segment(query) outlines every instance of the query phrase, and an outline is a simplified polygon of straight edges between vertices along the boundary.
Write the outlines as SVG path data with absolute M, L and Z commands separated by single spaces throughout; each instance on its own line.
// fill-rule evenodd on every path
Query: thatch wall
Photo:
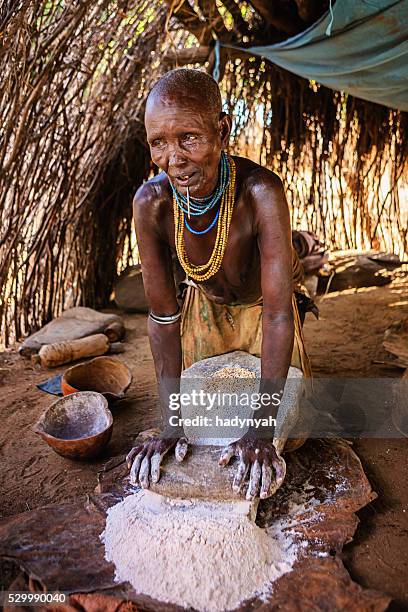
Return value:
M 131 240 L 131 201 L 134 190 L 152 171 L 144 139 L 143 106 L 148 89 L 161 73 L 174 66 L 196 62 L 210 70 L 215 58 L 211 47 L 212 29 L 221 40 L 246 44 L 280 39 L 299 30 L 325 8 L 325 3 L 281 0 L 281 11 L 268 16 L 263 0 L 243 3 L 239 0 L 201 1 L 193 10 L 188 2 L 105 0 L 7 0 L 0 9 L 0 90 L 0 217 L 0 326 L 6 343 L 29 332 L 69 306 L 79 304 L 99 307 L 107 304 L 117 272 L 136 257 Z M 400 203 L 407 143 L 406 115 L 324 89 L 240 52 L 231 57 L 224 52 L 221 63 L 221 86 L 235 119 L 235 134 L 230 150 L 250 156 L 277 170 L 285 180 L 294 226 L 307 226 L 320 234 L 330 247 L 378 247 L 402 253 L 407 250 L 407 223 Z

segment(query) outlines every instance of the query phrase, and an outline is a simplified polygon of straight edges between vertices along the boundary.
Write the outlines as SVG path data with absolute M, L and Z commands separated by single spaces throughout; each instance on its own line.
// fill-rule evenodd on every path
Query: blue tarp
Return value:
M 333 89 L 343 91 L 353 96 L 402 110 L 408 111 L 408 0 L 337 0 L 332 9 L 310 28 L 296 36 L 274 45 L 251 47 L 248 51 L 262 56 L 274 63 L 300 76 L 315 81 Z

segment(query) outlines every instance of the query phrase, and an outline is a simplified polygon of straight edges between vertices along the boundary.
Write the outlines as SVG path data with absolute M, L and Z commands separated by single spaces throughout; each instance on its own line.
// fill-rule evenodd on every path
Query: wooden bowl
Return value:
M 96 457 L 105 448 L 111 437 L 113 425 L 113 419 L 112 414 L 108 408 L 108 403 L 105 397 L 99 393 L 89 391 L 74 393 L 59 399 L 52 404 L 40 418 L 33 431 L 38 434 L 59 454 L 70 459 L 87 459 Z
M 62 392 L 64 396 L 80 391 L 95 391 L 102 394 L 107 398 L 109 402 L 113 402 L 124 397 L 132 379 L 131 373 L 128 367 L 120 361 L 111 357 L 97 357 L 87 362 L 72 366 L 64 374 L 61 383 Z

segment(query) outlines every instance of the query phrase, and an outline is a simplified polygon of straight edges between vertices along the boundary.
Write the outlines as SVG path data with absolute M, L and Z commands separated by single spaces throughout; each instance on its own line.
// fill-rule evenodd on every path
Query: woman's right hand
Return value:
M 134 485 L 140 484 L 141 488 L 149 488 L 150 483 L 157 483 L 160 477 L 160 468 L 163 457 L 175 446 L 175 457 L 178 462 L 182 462 L 187 453 L 188 447 L 188 443 L 185 437 L 178 438 L 174 437 L 168 438 L 163 434 L 152 436 L 131 449 L 126 458 L 127 465 L 130 470 L 130 482 Z

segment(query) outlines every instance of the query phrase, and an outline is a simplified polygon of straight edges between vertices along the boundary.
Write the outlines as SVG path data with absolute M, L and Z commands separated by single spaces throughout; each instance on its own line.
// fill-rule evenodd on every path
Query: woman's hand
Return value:
M 165 437 L 165 434 L 152 436 L 131 449 L 126 458 L 127 465 L 130 470 L 130 482 L 134 485 L 140 484 L 142 488 L 149 488 L 150 482 L 154 483 L 158 482 L 160 475 L 160 468 L 163 457 L 175 446 L 175 457 L 178 462 L 182 462 L 187 453 L 188 445 L 186 438 Z
M 243 484 L 248 473 L 249 473 L 249 482 L 246 495 L 246 500 L 253 500 L 258 494 L 261 499 L 269 497 L 282 483 L 286 472 L 284 460 L 278 456 L 275 448 L 271 440 L 258 439 L 244 436 L 244 437 L 230 445 L 223 450 L 218 464 L 225 467 L 234 456 L 239 459 L 237 470 L 232 487 L 234 492 L 239 492 Z

